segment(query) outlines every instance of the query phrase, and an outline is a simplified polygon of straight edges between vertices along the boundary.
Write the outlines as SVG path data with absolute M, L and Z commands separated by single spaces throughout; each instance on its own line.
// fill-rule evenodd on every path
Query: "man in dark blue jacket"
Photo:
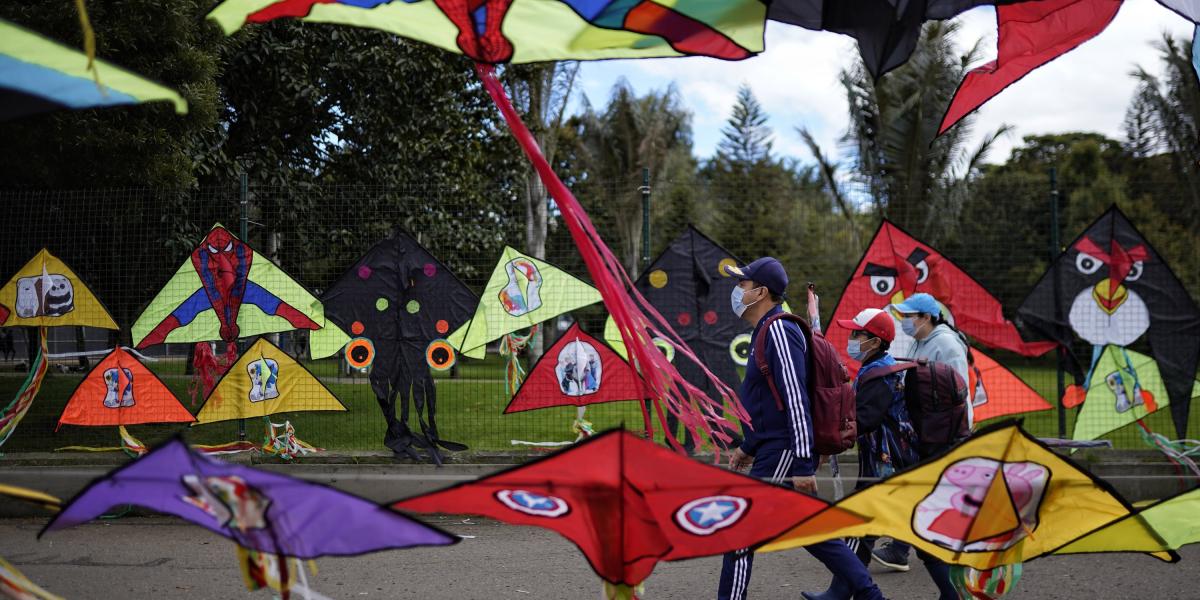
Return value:
M 726 266 L 726 273 L 740 280 L 731 295 L 732 312 L 755 326 L 748 364 L 755 365 L 754 342 L 761 335 L 767 336 L 765 348 L 772 378 L 781 397 L 777 403 L 768 383 L 757 369 L 747 369 L 739 393 L 742 404 L 751 419 L 751 429 L 745 431 L 743 444 L 732 452 L 730 469 L 751 471 L 749 475 L 780 483 L 789 479 L 796 490 L 815 495 L 817 490 L 815 474 L 820 458 L 814 447 L 811 404 L 807 388 L 807 346 L 803 333 L 795 323 L 777 319 L 764 329 L 764 323 L 772 316 L 779 313 L 788 282 L 784 267 L 775 258 L 763 257 L 743 267 Z M 855 599 L 881 599 L 882 595 L 863 565 L 843 540 L 832 540 L 805 548 L 830 570 L 850 584 Z M 725 555 L 717 600 L 742 600 L 746 598 L 753 561 L 753 548 Z

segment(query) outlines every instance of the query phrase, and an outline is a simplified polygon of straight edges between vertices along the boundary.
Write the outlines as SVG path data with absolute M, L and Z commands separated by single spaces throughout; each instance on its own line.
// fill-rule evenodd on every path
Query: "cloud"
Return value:
M 838 77 L 842 68 L 852 62 L 858 49 L 851 38 L 826 32 L 815 32 L 771 22 L 767 30 L 767 52 L 739 63 L 702 58 L 606 61 L 583 64 L 579 88 L 596 105 L 602 105 L 618 78 L 625 77 L 639 94 L 675 83 L 685 106 L 692 110 L 696 154 L 702 158 L 712 156 L 740 84 L 748 83 L 770 117 L 777 153 L 807 161 L 812 158 L 794 128 L 808 126 L 827 155 L 841 156 L 838 140 L 848 125 L 846 101 Z M 973 136 L 978 140 L 1004 123 L 1014 126 L 1013 134 L 998 144 L 990 158 L 994 163 L 1005 160 L 1024 135 L 1084 130 L 1098 132 L 1120 139 L 1123 135 L 1121 124 L 1136 84 L 1128 74 L 1138 64 L 1153 72 L 1159 69 L 1157 53 L 1151 44 L 1167 30 L 1181 39 L 1190 39 L 1193 25 L 1151 0 L 1128 0 L 1109 28 L 1094 39 L 1027 76 L 996 97 L 978 112 Z M 959 43 L 964 47 L 980 39 L 987 61 L 995 57 L 995 17 L 993 9 L 981 7 L 962 16 Z

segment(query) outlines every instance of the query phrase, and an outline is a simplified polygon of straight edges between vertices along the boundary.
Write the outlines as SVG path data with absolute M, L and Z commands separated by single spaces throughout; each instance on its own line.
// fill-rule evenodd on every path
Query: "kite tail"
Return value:
M 218 380 L 236 360 L 236 350 L 233 344 L 227 345 L 227 353 L 223 359 L 218 359 L 209 342 L 201 342 L 196 344 L 193 355 L 193 375 L 188 388 L 193 408 L 202 399 L 208 397 Z M 228 355 L 233 352 L 233 359 Z
M 42 326 L 39 330 L 39 347 L 30 369 L 29 374 L 19 390 L 16 396 L 0 413 L 0 446 L 4 445 L 11 436 L 17 426 L 28 411 L 41 386 L 48 368 L 47 356 L 46 328 Z
M 63 600 L 62 598 L 48 592 L 31 581 L 9 563 L 0 558 L 0 592 L 5 593 L 5 597 L 34 599 L 39 600 Z
M 578 406 L 576 418 L 572 424 L 572 431 L 577 434 L 576 442 L 595 435 L 595 431 L 592 423 L 584 418 L 586 411 L 586 406 Z
M 122 451 L 132 458 L 137 458 L 148 452 L 148 447 L 143 443 L 128 432 L 128 430 L 122 425 L 118 427 L 122 445 L 114 447 L 103 447 L 71 446 L 56 448 L 55 452 L 64 451 L 105 452 Z
M 1143 419 L 1136 420 L 1139 427 L 1139 432 L 1146 443 L 1162 452 L 1176 467 L 1178 473 L 1183 476 L 1182 468 L 1187 468 L 1200 479 L 1200 468 L 1191 456 L 1200 457 L 1200 440 L 1185 439 L 1181 440 L 1171 440 L 1164 435 L 1153 432 L 1145 423 Z
M 237 550 L 238 560 L 244 583 L 248 591 L 255 591 L 266 588 L 278 592 L 283 600 L 289 598 L 291 589 L 295 582 L 295 577 L 303 568 L 297 559 L 295 569 L 289 569 L 287 564 L 292 558 L 246 548 L 239 545 Z
M 506 383 L 509 397 L 514 396 L 525 375 L 518 356 L 528 345 L 537 332 L 538 326 L 534 324 L 527 335 L 522 335 L 512 332 L 502 337 L 499 347 L 499 354 L 507 359 L 506 370 Z
M 748 423 L 749 418 L 731 389 L 711 373 L 636 288 L 618 259 L 606 245 L 577 200 L 554 172 L 500 84 L 491 65 L 476 63 L 476 72 L 508 125 L 514 138 L 519 144 L 557 205 L 593 280 L 626 345 L 631 363 L 638 369 L 661 422 L 663 403 L 695 438 L 702 431 L 711 439 L 727 444 L 732 441 L 726 431 L 734 429 L 726 414 Z M 663 338 L 680 353 L 697 364 L 718 392 L 717 398 L 709 398 L 703 391 L 687 382 L 651 341 L 654 336 Z M 640 403 L 648 437 L 653 435 L 650 413 L 644 402 Z M 684 449 L 664 423 L 667 442 L 679 452 Z
M 604 580 L 603 585 L 603 600 L 638 600 L 638 595 L 644 593 L 644 584 L 639 584 L 635 586 L 631 586 L 623 584 L 614 584 Z
M 261 448 L 253 442 L 243 440 L 224 444 L 212 445 L 191 445 L 192 448 L 202 453 L 210 455 L 215 455 L 232 454 L 251 451 L 257 451 Z
M 288 420 L 283 424 L 277 424 L 270 421 L 269 417 L 263 417 L 267 428 L 267 433 L 262 448 L 263 454 L 278 455 L 281 459 L 290 461 L 296 457 L 322 451 L 324 449 L 315 447 L 297 438 L 292 424 Z

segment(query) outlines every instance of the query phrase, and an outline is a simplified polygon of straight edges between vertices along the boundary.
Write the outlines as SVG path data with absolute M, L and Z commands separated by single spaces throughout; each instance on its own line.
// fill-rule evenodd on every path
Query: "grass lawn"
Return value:
M 542 441 L 563 441 L 575 439 L 570 427 L 576 413 L 573 407 L 557 408 L 502 415 L 509 400 L 504 381 L 504 364 L 498 356 L 490 355 L 484 361 L 462 360 L 457 378 L 451 379 L 447 373 L 435 373 L 437 392 L 437 424 L 442 438 L 468 445 L 473 450 L 527 450 L 522 446 L 512 446 L 511 440 Z M 361 375 L 351 378 L 340 376 L 336 360 L 323 360 L 306 364 L 348 408 L 346 413 L 319 412 L 276 414 L 274 421 L 291 420 L 300 438 L 319 447 L 338 450 L 382 450 L 383 420 L 366 376 Z M 1 452 L 46 451 L 65 446 L 114 446 L 120 442 L 115 428 L 66 426 L 55 433 L 57 419 L 83 374 L 61 374 L 52 369 L 31 409 Z M 184 429 L 193 443 L 214 444 L 237 440 L 237 423 L 232 421 L 191 427 L 172 425 L 142 425 L 129 428 L 133 434 L 149 445 Z M 588 407 L 586 418 L 600 430 L 624 424 L 632 429 L 640 429 L 644 420 L 637 402 L 618 402 Z M 1057 379 L 1053 367 L 1037 361 L 1020 359 L 1005 362 L 1043 397 L 1053 398 Z M 183 375 L 183 361 L 163 361 L 147 364 L 194 414 L 199 410 L 199 399 L 193 404 L 188 392 L 190 377 Z M 1057 411 L 1049 410 L 1024 415 L 1026 429 L 1040 436 L 1057 436 Z M 14 396 L 24 378 L 7 364 L 0 363 L 0 402 L 6 404 Z M 1147 448 L 1132 425 L 1107 436 L 1118 448 Z M 1147 421 L 1156 432 L 1174 433 L 1167 410 L 1152 415 Z M 248 439 L 260 440 L 265 428 L 260 418 L 246 421 Z M 1193 411 L 1189 431 L 1200 431 L 1200 411 Z M 1074 409 L 1067 411 L 1067 438 L 1073 426 Z M 419 428 L 415 416 L 410 416 L 410 427 Z

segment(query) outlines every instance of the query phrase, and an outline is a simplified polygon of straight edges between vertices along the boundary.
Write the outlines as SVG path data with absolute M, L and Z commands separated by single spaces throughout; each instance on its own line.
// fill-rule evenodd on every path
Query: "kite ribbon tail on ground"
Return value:
M 6 593 L 5 597 L 34 599 L 39 600 L 63 600 L 61 597 L 51 594 L 28 579 L 23 574 L 10 564 L 0 558 L 0 592 Z
M 16 396 L 0 413 L 0 448 L 6 443 L 19 423 L 24 417 L 41 387 L 48 366 L 46 357 L 47 353 L 46 328 L 42 326 L 39 330 L 39 347 L 30 369 L 29 374 L 19 390 Z
M 1151 446 L 1162 452 L 1175 466 L 1182 479 L 1183 474 L 1182 469 L 1187 468 L 1200 479 L 1200 468 L 1193 459 L 1192 455 L 1200 456 L 1200 440 L 1185 439 L 1181 440 L 1170 440 L 1166 436 L 1154 432 L 1145 424 L 1144 419 L 1138 419 L 1137 421 L 1143 440 Z M 1180 485 L 1185 485 L 1181 478 Z
M 122 425 L 118 427 L 121 440 L 121 445 L 116 447 L 103 447 L 71 446 L 56 448 L 55 452 L 62 451 L 105 452 L 120 451 L 124 452 L 132 458 L 137 458 L 146 453 L 148 449 L 145 444 L 129 433 L 125 427 Z
M 552 169 L 497 78 L 492 65 L 476 63 L 476 72 L 509 127 L 511 132 L 557 205 L 596 286 L 626 345 L 630 360 L 640 372 L 662 422 L 662 404 L 666 402 L 668 408 L 693 435 L 703 432 L 711 439 L 728 442 L 730 437 L 725 430 L 733 426 L 723 415 L 729 410 L 741 421 L 749 421 L 748 417 L 729 389 L 705 368 L 663 319 L 636 290 L 620 262 L 605 244 L 580 204 Z M 685 381 L 675 368 L 652 343 L 650 334 L 659 334 L 701 367 L 720 393 L 719 400 L 710 399 L 701 390 Z M 654 433 L 646 403 L 640 403 L 648 436 Z M 665 437 L 672 447 L 682 452 L 683 448 L 672 432 L 665 429 Z M 647 313 L 655 318 L 660 326 L 653 324 Z

